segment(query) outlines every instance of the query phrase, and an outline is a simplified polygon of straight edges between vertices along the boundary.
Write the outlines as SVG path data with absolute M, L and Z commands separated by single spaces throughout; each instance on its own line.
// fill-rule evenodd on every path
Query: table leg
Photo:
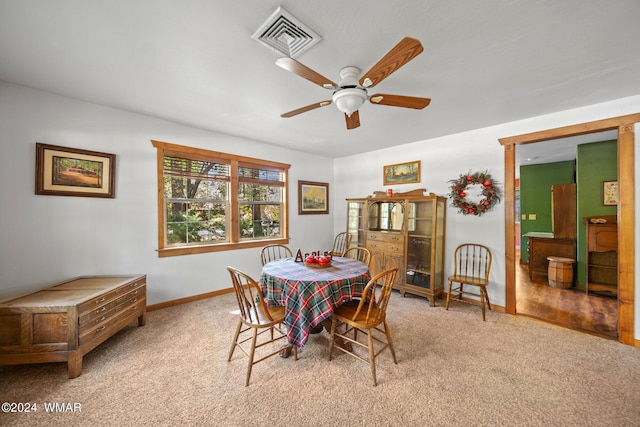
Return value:
M 281 350 L 279 354 L 281 358 L 288 358 L 291 354 L 292 350 L 291 346 L 287 346 Z

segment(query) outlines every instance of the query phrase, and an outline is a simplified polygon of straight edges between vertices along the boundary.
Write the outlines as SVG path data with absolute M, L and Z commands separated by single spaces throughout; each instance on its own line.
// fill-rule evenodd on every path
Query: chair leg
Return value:
M 449 280 L 448 289 L 446 304 L 446 310 L 450 309 L 449 308 L 450 301 L 452 289 L 452 282 L 450 281 Z
M 480 289 L 481 298 L 482 304 L 483 316 L 483 320 L 486 321 L 485 306 L 486 305 L 491 311 L 491 307 L 488 294 L 485 287 L 481 286 Z
M 491 310 L 492 310 L 488 294 L 486 290 L 486 287 L 481 288 L 483 289 L 486 299 L 487 305 L 490 311 Z
M 369 359 L 371 374 L 372 372 L 373 384 L 375 386 L 377 386 L 376 376 L 375 359 L 373 343 L 372 329 L 368 329 L 367 331 L 368 339 Z
M 387 323 L 385 319 L 383 325 L 385 329 L 385 336 L 386 334 L 388 344 L 395 364 L 397 364 L 397 361 L 394 348 L 392 343 L 392 339 L 390 331 Z
M 235 348 L 237 344 L 242 325 L 242 321 L 239 321 L 236 330 L 232 344 L 229 352 L 228 361 L 230 361 L 234 352 Z
M 251 343 L 251 347 L 249 355 L 249 360 L 246 378 L 246 381 L 245 386 L 248 386 L 252 370 L 253 363 L 255 351 L 258 332 L 258 328 L 253 328 L 253 335 Z
M 331 321 L 330 341 L 329 346 L 329 361 L 333 360 L 332 359 L 332 352 L 334 344 L 336 324 L 337 322 L 336 318 L 332 318 Z

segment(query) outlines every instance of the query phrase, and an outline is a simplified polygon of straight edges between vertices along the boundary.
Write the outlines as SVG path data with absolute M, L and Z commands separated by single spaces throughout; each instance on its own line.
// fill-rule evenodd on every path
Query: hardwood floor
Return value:
M 534 281 L 529 280 L 528 265 L 519 263 L 516 267 L 516 314 L 521 315 L 526 315 L 566 327 L 613 339 L 617 338 L 618 306 L 617 298 L 589 293 L 588 297 L 585 292 L 576 288 L 564 289 L 549 287 L 546 276 L 534 275 Z

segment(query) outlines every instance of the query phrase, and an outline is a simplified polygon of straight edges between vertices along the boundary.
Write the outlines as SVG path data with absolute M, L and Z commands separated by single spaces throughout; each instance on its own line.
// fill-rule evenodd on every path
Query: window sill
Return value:
M 212 245 L 205 245 L 183 246 L 158 249 L 158 258 L 177 256 L 197 254 L 213 252 L 227 251 L 241 249 L 261 247 L 272 244 L 289 244 L 289 238 L 280 238 L 278 239 L 254 240 L 232 243 L 220 243 Z

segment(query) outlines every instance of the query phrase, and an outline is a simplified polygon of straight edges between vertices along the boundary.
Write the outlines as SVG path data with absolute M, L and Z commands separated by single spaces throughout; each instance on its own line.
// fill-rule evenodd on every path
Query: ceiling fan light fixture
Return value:
M 335 92 L 333 96 L 333 101 L 336 105 L 338 109 L 346 114 L 350 117 L 354 112 L 359 110 L 359 109 L 367 98 L 367 94 L 365 90 L 358 88 L 346 88 Z

